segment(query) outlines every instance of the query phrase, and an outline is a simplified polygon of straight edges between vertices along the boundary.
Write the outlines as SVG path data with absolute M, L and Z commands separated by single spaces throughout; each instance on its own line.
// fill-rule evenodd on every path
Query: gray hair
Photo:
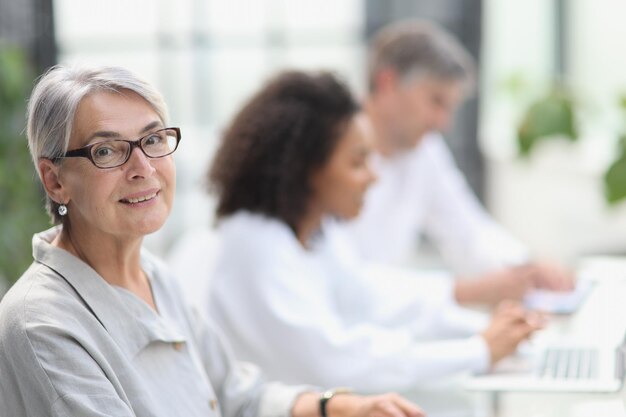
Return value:
M 27 138 L 32 159 L 37 171 L 39 158 L 44 158 L 54 160 L 64 155 L 67 151 L 76 111 L 81 101 L 90 94 L 99 91 L 120 92 L 127 90 L 134 92 L 147 101 L 165 125 L 168 117 L 166 106 L 162 96 L 155 88 L 126 69 L 118 67 L 97 67 L 93 68 L 81 67 L 55 66 L 46 72 L 38 81 L 30 97 L 27 112 Z M 54 224 L 62 223 L 62 218 L 57 212 L 59 204 L 46 196 L 46 208 Z
M 369 61 L 369 86 L 372 93 L 376 88 L 376 77 L 383 69 L 392 69 L 398 74 L 402 82 L 408 83 L 425 76 L 446 80 L 459 81 L 465 84 L 468 89 L 473 86 L 475 75 L 474 60 L 455 38 L 439 26 L 433 23 L 417 19 L 401 21 L 385 26 L 374 35 L 371 43 Z

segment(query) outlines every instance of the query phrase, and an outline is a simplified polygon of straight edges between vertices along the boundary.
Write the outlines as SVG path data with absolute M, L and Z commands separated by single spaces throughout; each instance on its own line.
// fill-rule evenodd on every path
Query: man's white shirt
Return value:
M 365 259 L 377 262 L 399 264 L 406 263 L 415 256 L 420 236 L 427 235 L 434 243 L 448 267 L 458 274 L 471 275 L 526 261 L 529 255 L 525 247 L 496 223 L 480 204 L 455 163 L 450 151 L 441 135 L 433 132 L 425 136 L 415 149 L 388 158 L 378 154 L 373 155 L 372 164 L 378 179 L 367 192 L 363 209 L 358 217 L 348 225 L 348 230 L 358 251 Z

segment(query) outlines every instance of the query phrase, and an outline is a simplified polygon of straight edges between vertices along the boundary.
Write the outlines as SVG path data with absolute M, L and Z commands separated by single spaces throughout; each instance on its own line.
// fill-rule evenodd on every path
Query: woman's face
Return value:
M 175 189 L 175 168 L 172 156 L 153 159 L 146 156 L 137 146 L 126 163 L 118 167 L 107 169 L 97 168 L 89 159 L 80 157 L 64 159 L 58 173 L 58 180 L 63 193 L 62 202 L 66 202 L 71 228 L 85 232 L 94 231 L 119 237 L 139 237 L 158 230 L 166 220 L 172 206 Z M 97 92 L 85 97 L 78 106 L 70 139 L 69 150 L 80 148 L 90 144 L 116 139 L 135 140 L 164 127 L 158 115 L 146 101 L 134 92 L 124 91 L 123 93 Z
M 372 144 L 372 131 L 367 118 L 363 115 L 357 115 L 351 119 L 345 132 L 338 141 L 326 164 L 312 176 L 312 205 L 320 209 L 326 215 L 331 215 L 346 219 L 350 219 L 357 216 L 362 206 L 365 193 L 371 183 L 375 180 L 375 176 L 369 165 L 369 156 Z

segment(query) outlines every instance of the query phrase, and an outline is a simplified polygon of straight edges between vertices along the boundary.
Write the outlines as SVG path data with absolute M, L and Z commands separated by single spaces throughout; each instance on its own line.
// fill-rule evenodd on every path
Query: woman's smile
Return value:
M 119 200 L 122 203 L 126 204 L 130 206 L 143 206 L 147 205 L 155 200 L 161 191 L 158 189 L 151 189 L 144 191 L 140 192 L 131 194 Z

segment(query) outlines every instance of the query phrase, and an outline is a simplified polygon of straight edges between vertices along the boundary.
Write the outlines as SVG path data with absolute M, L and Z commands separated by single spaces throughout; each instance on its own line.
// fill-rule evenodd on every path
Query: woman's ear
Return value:
M 59 166 L 55 164 L 50 160 L 45 158 L 40 158 L 38 162 L 38 170 L 44 188 L 49 197 L 54 201 L 61 204 L 66 204 L 68 201 L 65 190 L 59 178 Z

